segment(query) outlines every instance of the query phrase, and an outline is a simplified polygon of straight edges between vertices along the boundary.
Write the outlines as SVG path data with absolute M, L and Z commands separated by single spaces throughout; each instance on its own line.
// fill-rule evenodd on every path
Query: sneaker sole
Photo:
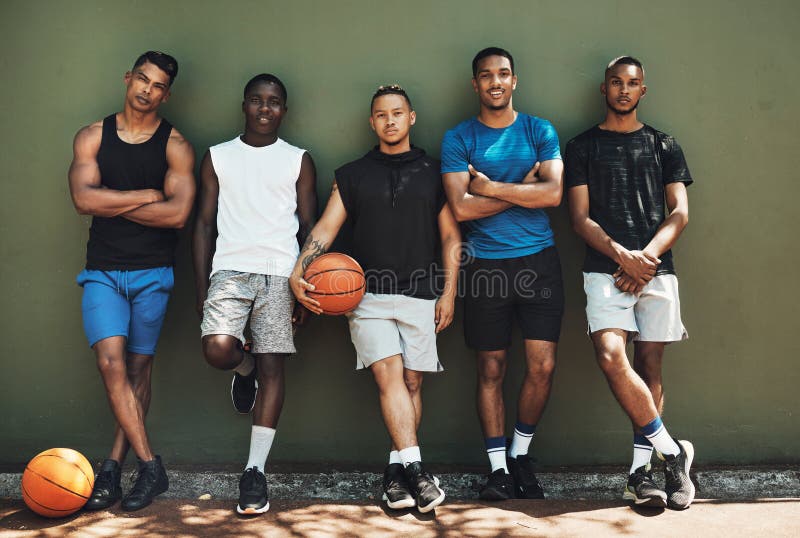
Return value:
M 443 502 L 445 498 L 445 493 L 439 488 L 440 494 L 434 501 L 425 506 L 418 505 L 418 511 L 421 513 L 426 513 L 431 511 Z
M 513 497 L 499 490 L 492 488 L 486 488 L 480 492 L 479 497 L 480 500 L 499 501 L 508 500 Z
M 623 500 L 630 501 L 637 506 L 655 508 L 666 508 L 667 504 L 666 495 L 665 493 L 664 497 L 659 496 L 655 496 L 647 498 L 640 498 L 633 492 L 627 489 L 623 493 Z
M 254 397 L 253 403 L 247 411 L 241 411 L 236 407 L 234 398 L 233 393 L 233 389 L 235 381 L 235 375 L 231 382 L 231 388 L 230 393 L 233 406 L 237 413 L 245 415 L 250 413 L 254 407 L 255 401 Z M 256 393 L 258 389 L 258 381 L 256 381 Z
M 264 507 L 258 508 L 248 507 L 243 509 L 237 504 L 236 512 L 243 515 L 256 515 L 264 513 L 268 511 L 270 506 L 268 501 Z
M 695 487 L 690 477 L 690 470 L 694 455 L 694 448 L 692 443 L 686 440 L 680 440 L 679 442 L 686 453 L 686 463 L 684 471 L 689 480 L 690 489 L 688 493 L 688 502 L 684 505 L 679 505 L 667 502 L 669 507 L 676 510 L 683 510 L 688 508 L 693 502 L 695 495 Z
M 387 496 L 384 492 L 382 499 L 386 503 L 389 508 L 397 510 L 400 509 L 412 508 L 412 507 L 416 506 L 416 501 L 412 498 L 403 499 L 398 501 L 393 502 L 389 501 Z

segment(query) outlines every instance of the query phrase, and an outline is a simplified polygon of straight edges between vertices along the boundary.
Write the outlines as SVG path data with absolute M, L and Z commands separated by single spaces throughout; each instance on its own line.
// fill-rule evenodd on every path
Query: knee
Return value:
M 116 375 L 123 375 L 124 377 L 126 371 L 124 357 L 106 353 L 99 353 L 97 356 L 97 367 L 99 371 L 104 378 L 108 377 L 112 377 Z
M 238 364 L 237 341 L 234 337 L 226 335 L 209 335 L 202 338 L 202 344 L 204 356 L 209 365 L 217 369 L 228 370 L 235 368 Z
M 553 376 L 555 368 L 555 358 L 548 358 L 544 360 L 537 361 L 529 367 L 527 373 L 529 378 L 531 378 L 536 381 L 548 382 L 549 383 Z
M 597 352 L 597 361 L 599 366 L 607 378 L 616 378 L 625 372 L 629 366 L 627 359 L 624 353 L 621 353 L 616 351 L 604 349 Z
M 485 385 L 495 385 L 502 384 L 506 369 L 506 363 L 504 358 L 492 356 L 479 359 L 478 366 L 478 375 L 479 383 Z
M 411 375 L 405 374 L 404 379 L 405 385 L 409 393 L 412 397 L 416 396 L 421 391 L 422 379 L 422 375 Z

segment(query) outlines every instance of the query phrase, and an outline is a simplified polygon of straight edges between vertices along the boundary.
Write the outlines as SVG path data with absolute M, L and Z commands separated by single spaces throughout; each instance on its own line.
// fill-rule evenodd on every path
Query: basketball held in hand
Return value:
M 24 471 L 21 484 L 23 499 L 26 505 L 37 514 L 52 518 L 68 516 L 82 508 L 91 494 L 94 483 L 94 473 L 91 465 L 81 453 L 69 448 L 53 448 L 40 453 L 29 462 Z
M 319 302 L 324 314 L 333 315 L 345 314 L 356 308 L 365 292 L 365 278 L 363 270 L 357 262 L 349 256 L 339 253 L 327 253 L 316 258 L 307 268 L 303 277 L 305 281 L 315 286 L 315 290 L 306 292 L 307 296 Z

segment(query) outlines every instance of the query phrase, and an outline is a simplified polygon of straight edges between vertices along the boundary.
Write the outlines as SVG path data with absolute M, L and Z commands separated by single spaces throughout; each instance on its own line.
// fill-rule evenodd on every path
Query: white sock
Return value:
M 255 367 L 255 363 L 254 358 L 251 354 L 245 351 L 242 351 L 243 355 L 243 358 L 240 364 L 233 370 L 243 376 L 248 376 L 253 371 Z
M 521 455 L 527 455 L 529 450 L 530 445 L 535 434 L 534 433 L 528 434 L 523 433 L 516 429 L 515 429 L 513 437 L 508 451 L 508 455 L 511 459 Z
M 659 419 L 658 427 L 655 432 L 649 435 L 645 433 L 645 437 L 649 440 L 655 449 L 663 455 L 678 455 L 680 452 L 680 447 L 675 442 L 667 431 L 666 427 L 661 424 Z
M 402 464 L 402 461 L 399 454 L 399 451 L 395 450 L 391 450 L 393 451 L 390 451 L 389 460 L 389 464 Z
M 272 446 L 276 431 L 275 429 L 261 426 L 252 425 L 249 457 L 245 469 L 256 467 L 263 473 L 268 455 Z
M 506 460 L 506 448 L 496 449 L 490 452 L 487 451 L 488 456 L 490 461 L 491 469 L 491 473 L 499 469 L 503 469 L 505 473 L 509 473 Z
M 647 445 L 634 444 L 633 449 L 633 459 L 631 467 L 629 471 L 629 475 L 634 473 L 637 469 L 650 463 L 653 447 L 652 445 L 647 446 Z
M 412 463 L 417 462 L 421 462 L 421 454 L 419 446 L 412 446 L 398 451 L 399 457 L 405 468 Z

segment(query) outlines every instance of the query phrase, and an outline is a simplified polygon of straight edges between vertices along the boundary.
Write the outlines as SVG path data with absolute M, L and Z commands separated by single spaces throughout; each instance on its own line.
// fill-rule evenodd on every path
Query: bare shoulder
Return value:
M 102 121 L 98 121 L 82 128 L 77 132 L 74 138 L 73 145 L 76 156 L 81 157 L 89 157 L 98 153 L 102 138 Z
M 177 157 L 188 157 L 192 159 L 194 158 L 194 150 L 190 142 L 173 126 L 172 130 L 168 139 L 167 148 L 168 153 L 171 153 Z

